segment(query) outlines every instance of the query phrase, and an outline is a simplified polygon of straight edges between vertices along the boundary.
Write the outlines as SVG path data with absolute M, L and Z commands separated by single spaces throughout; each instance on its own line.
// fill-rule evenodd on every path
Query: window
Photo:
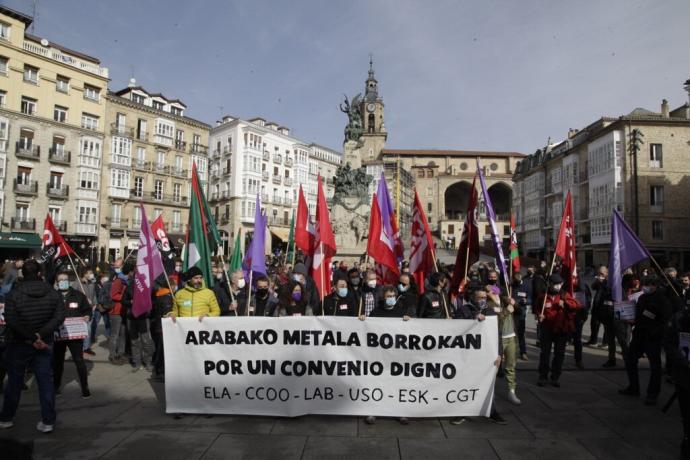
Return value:
M 24 81 L 27 82 L 37 84 L 38 82 L 38 73 L 39 69 L 35 67 L 27 65 L 25 65 L 24 68 Z
M 135 210 L 134 223 L 137 227 L 138 226 L 141 224 L 142 217 L 141 208 L 140 206 L 135 206 L 134 209 Z
M 181 184 L 177 183 L 176 183 L 174 184 L 173 185 L 173 200 L 177 202 L 181 201 L 181 192 L 182 188 Z
M 70 81 L 68 77 L 66 77 L 58 75 L 56 79 L 56 91 L 62 92 L 64 93 L 68 93 L 69 89 L 69 83 Z
M 160 149 L 157 153 L 156 168 L 159 169 L 164 167 L 165 163 L 165 151 L 160 151 Z
M 54 134 L 52 144 L 52 148 L 55 154 L 59 156 L 63 156 L 65 154 L 65 150 L 64 146 L 65 142 L 65 138 L 61 136 L 55 135 Z
M 67 116 L 68 108 L 56 105 L 54 107 L 54 120 L 56 121 L 65 123 L 67 120 Z
M 32 115 L 36 114 L 37 104 L 37 100 L 22 95 L 21 102 L 21 112 L 25 114 Z
M 96 168 L 100 168 L 101 144 L 99 140 L 88 138 L 82 138 L 80 146 L 80 159 L 79 164 L 82 166 L 87 166 Z
M 650 144 L 650 161 L 649 168 L 662 168 L 663 166 L 662 144 Z
M 31 181 L 31 177 L 32 169 L 27 167 L 19 166 L 18 165 L 17 178 L 17 183 L 23 185 L 29 185 Z
M 100 93 L 100 89 L 96 87 L 89 85 L 85 84 L 84 87 L 84 98 L 87 99 L 95 101 L 99 101 Z
M 112 221 L 119 224 L 120 220 L 121 220 L 122 210 L 122 205 L 116 203 L 111 205 L 111 215 Z
M 5 107 L 6 103 L 6 91 L 2 90 L 0 90 L 0 107 Z
M 20 131 L 20 137 L 19 142 L 20 148 L 25 149 L 31 149 L 33 141 L 34 136 L 34 132 L 29 129 L 22 128 Z
M 111 147 L 111 161 L 114 163 L 129 166 L 131 163 L 131 151 L 132 143 L 131 139 L 129 139 L 122 137 L 113 137 Z
M 144 178 L 140 176 L 136 176 L 134 179 L 134 196 L 137 197 L 142 197 L 143 195 L 143 186 Z
M 137 124 L 137 138 L 140 140 L 147 140 L 147 121 L 144 119 L 138 119 Z
M 175 160 L 175 167 L 178 171 L 182 169 L 183 159 L 184 158 L 180 155 L 176 155 Z
M 161 214 L 162 216 L 163 210 L 161 208 L 154 208 L 154 220 L 157 219 Z
M 171 146 L 173 143 L 174 125 L 165 120 L 159 119 L 156 120 L 155 133 L 155 142 L 165 145 Z
M 29 205 L 27 204 L 17 204 L 16 207 L 16 212 L 15 216 L 17 221 L 21 222 L 25 222 L 28 221 L 29 217 Z
M 657 185 L 651 185 L 650 188 L 650 210 L 654 212 L 663 212 L 664 191 L 664 187 Z
M 63 180 L 63 174 L 58 172 L 52 171 L 50 173 L 49 185 L 50 183 L 50 188 L 55 189 L 61 189 Z
M 115 188 L 128 189 L 129 187 L 129 171 L 115 168 L 111 170 L 111 176 L 110 185 Z
M 177 211 L 173 211 L 173 229 L 179 229 L 179 228 L 181 225 L 181 212 L 176 210 Z
M 435 170 L 431 169 L 427 171 L 427 177 L 429 178 L 433 178 L 434 176 L 434 171 Z
M 49 206 L 48 211 L 48 213 L 56 226 L 59 226 L 61 222 L 61 207 Z
M 155 182 L 154 189 L 154 197 L 160 201 L 163 197 L 164 182 L 160 180 L 156 180 Z
M 159 101 L 153 101 L 152 105 L 154 109 L 161 110 L 163 110 L 165 104 Z
M 93 115 L 83 112 L 82 117 L 81 124 L 82 128 L 93 130 L 98 130 L 99 116 Z
M 117 130 L 118 134 L 122 134 L 125 132 L 126 120 L 126 115 L 121 113 L 116 113 L 115 123 L 115 127 Z
M 137 153 L 136 157 L 139 162 L 144 163 L 146 154 L 145 156 L 146 151 L 144 147 L 137 147 Z
M 659 240 L 663 240 L 663 222 L 658 220 L 654 220 L 653 222 L 652 220 L 652 239 Z
M 145 103 L 145 96 L 133 93 L 132 92 L 131 97 L 132 101 L 136 103 L 143 104 Z
M 98 184 L 100 173 L 95 171 L 81 170 L 79 176 L 80 180 L 79 184 L 80 188 L 84 189 L 93 190 L 98 190 L 99 184 Z
M 184 138 L 184 131 L 180 130 L 176 130 L 175 133 L 175 148 L 179 150 L 183 150 L 185 149 Z
M 433 210 L 433 206 L 431 202 L 428 202 L 427 205 L 427 213 L 430 214 L 434 211 L 431 210 Z
M 10 32 L 11 28 L 9 24 L 2 22 L 0 22 L 0 39 L 9 40 L 10 38 Z
M 7 75 L 8 67 L 8 58 L 1 56 L 0 57 L 0 74 Z
M 171 112 L 173 115 L 182 116 L 183 111 L 182 110 L 182 109 L 178 107 L 172 106 L 171 108 Z
M 78 211 L 78 223 L 85 224 L 96 224 L 96 212 L 97 208 L 90 206 L 79 206 Z

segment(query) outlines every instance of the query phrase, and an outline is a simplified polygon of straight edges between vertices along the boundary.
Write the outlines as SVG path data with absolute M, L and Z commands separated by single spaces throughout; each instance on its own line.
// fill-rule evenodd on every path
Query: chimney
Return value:
M 689 79 L 685 81 L 684 85 L 684 89 L 688 92 L 689 96 L 689 103 L 690 101 L 690 79 Z
M 668 101 L 665 99 L 662 100 L 661 109 L 661 114 L 663 118 L 669 118 L 669 108 Z
M 570 128 L 568 132 L 568 139 L 572 139 L 579 131 L 578 129 Z

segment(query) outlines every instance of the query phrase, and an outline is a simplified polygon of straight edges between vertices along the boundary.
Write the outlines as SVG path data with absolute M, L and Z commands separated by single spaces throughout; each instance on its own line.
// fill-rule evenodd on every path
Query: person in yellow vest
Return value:
M 174 323 L 177 317 L 193 317 L 198 316 L 200 323 L 205 316 L 220 316 L 220 308 L 215 295 L 213 291 L 205 286 L 201 270 L 197 267 L 191 267 L 185 274 L 186 281 L 183 287 L 175 293 L 172 312 L 169 314 Z

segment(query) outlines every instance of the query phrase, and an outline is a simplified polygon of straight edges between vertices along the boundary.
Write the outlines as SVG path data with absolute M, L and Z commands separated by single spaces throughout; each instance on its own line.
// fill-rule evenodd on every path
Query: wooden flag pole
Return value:
M 86 295 L 85 290 L 85 289 L 79 276 L 74 263 L 70 254 L 70 252 L 67 252 L 67 255 L 70 261 L 70 263 L 77 278 L 82 293 Z
M 547 277 L 546 281 L 545 279 L 546 285 L 546 289 L 543 300 L 541 309 L 540 316 L 543 315 L 545 307 L 546 302 L 546 298 L 548 294 L 548 279 L 551 275 L 553 271 L 554 265 L 555 267 L 556 253 L 554 249 L 554 254 L 552 259 L 552 263 L 549 270 Z
M 247 297 L 246 310 L 246 315 L 244 316 L 250 316 L 249 314 L 251 298 L 251 289 L 253 274 L 253 270 L 250 270 L 249 282 L 247 286 L 246 286 L 248 293 Z
M 681 297 L 680 293 L 677 292 L 671 281 L 666 275 L 654 257 L 650 254 L 650 258 L 662 275 L 666 280 L 673 291 L 679 298 Z
M 322 287 L 320 298 L 321 296 L 322 317 L 325 317 L 325 298 L 324 294 L 325 290 L 324 271 L 324 265 L 325 259 L 323 256 L 323 244 L 320 240 L 320 246 L 321 260 L 320 267 L 321 289 Z

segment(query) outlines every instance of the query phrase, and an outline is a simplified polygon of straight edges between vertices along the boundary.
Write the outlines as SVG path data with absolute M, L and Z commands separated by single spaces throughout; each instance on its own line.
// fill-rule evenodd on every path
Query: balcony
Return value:
M 510 217 L 511 217 L 510 213 L 504 213 L 500 214 L 497 214 L 496 217 L 496 221 L 499 222 L 506 222 L 510 221 Z
M 129 219 L 116 218 L 110 217 L 106 217 L 106 226 L 112 229 L 125 229 L 127 228 Z
M 38 194 L 38 181 L 28 181 L 18 182 L 15 177 L 13 184 L 14 184 L 13 189 L 15 193 L 25 195 L 32 195 L 34 196 Z
M 147 142 L 148 142 L 149 138 L 149 136 L 147 132 L 143 132 L 139 131 L 135 133 L 135 139 L 140 141 Z
M 267 204 L 270 203 L 268 194 L 264 193 L 262 193 L 261 196 L 261 201 L 263 204 Z
M 60 232 L 63 234 L 67 232 L 67 221 L 53 220 L 53 223 L 58 230 Z
M 268 151 L 266 150 L 264 150 L 263 155 L 263 160 L 265 161 L 269 161 L 270 157 L 270 155 Z
M 69 195 L 69 186 L 62 184 L 58 186 L 54 186 L 53 184 L 47 183 L 46 186 L 46 193 L 49 198 L 62 199 L 67 199 Z
M 40 160 L 40 146 L 35 146 L 30 142 L 24 142 L 20 141 L 16 143 L 16 156 L 22 158 L 26 158 L 32 160 Z
M 276 205 L 281 205 L 282 201 L 281 197 L 277 196 L 274 196 L 272 199 L 273 204 Z
M 210 157 L 210 159 L 215 160 L 220 159 L 222 155 L 220 150 L 216 149 L 214 149 L 211 154 Z
M 289 177 L 285 177 L 284 180 L 284 185 L 287 186 L 292 186 L 293 182 L 293 179 Z
M 285 166 L 288 167 L 292 167 L 294 163 L 292 158 L 290 157 L 286 157 L 285 162 Z
M 151 163 L 143 160 L 141 159 L 132 159 L 132 169 L 134 169 L 140 171 L 149 172 L 151 168 Z
M 0 153 L 6 153 L 7 151 L 8 141 L 6 140 L 0 140 Z M 1 106 L 0 106 L 1 109 L 3 107 Z
M 157 162 L 152 164 L 152 167 L 153 173 L 163 175 L 168 174 L 168 167 L 163 163 L 159 163 Z
M 66 151 L 62 148 L 53 147 L 49 149 L 49 157 L 48 159 L 50 163 L 69 165 L 71 162 L 71 151 Z
M 273 157 L 273 162 L 276 164 L 281 164 L 282 162 L 282 156 L 279 154 L 274 154 Z
M 11 230 L 22 231 L 36 231 L 36 218 L 28 218 L 18 217 L 16 218 L 11 218 L 10 226 Z
M 272 182 L 277 185 L 279 185 L 281 184 L 282 176 L 278 175 L 274 175 L 272 179 Z
M 269 175 L 267 171 L 262 171 L 262 180 L 264 181 L 268 181 L 269 177 Z
M 208 147 L 206 146 L 201 145 L 197 144 L 191 144 L 189 150 L 190 154 L 207 154 L 208 152 Z M 220 151 L 219 154 L 220 156 Z
M 220 221 L 221 225 L 225 225 L 229 223 L 230 221 L 230 215 L 228 214 L 223 214 L 222 216 L 221 214 Z
M 185 169 L 180 167 L 174 166 L 170 168 L 170 173 L 174 176 L 184 178 L 186 178 L 188 174 L 188 170 Z
M 210 172 L 210 177 L 220 179 L 222 174 L 220 169 L 212 169 Z
M 81 222 L 75 222 L 75 233 L 78 234 L 95 235 L 97 231 L 97 225 L 95 219 L 91 219 Z
M 224 167 L 222 170 L 222 175 L 225 176 L 230 174 L 231 168 L 227 167 Z
M 110 134 L 114 136 L 124 137 L 132 139 L 134 138 L 135 132 L 134 128 L 116 124 L 115 122 L 111 124 Z
M 183 228 L 182 224 L 178 222 L 174 222 L 171 224 L 170 231 L 173 232 L 181 232 Z
M 283 205 L 288 207 L 292 206 L 293 201 L 292 198 L 286 198 L 288 197 L 284 198 L 283 199 Z
M 49 45 L 47 46 L 30 41 L 24 41 L 22 44 L 24 50 L 40 55 L 48 59 L 58 62 L 62 65 L 67 65 L 81 70 L 90 73 L 103 77 L 107 79 L 109 75 L 108 68 L 100 66 L 67 53 L 62 50 Z
M 149 192 L 147 193 L 143 193 L 142 199 L 147 202 L 167 204 L 175 206 L 188 206 L 188 198 L 183 196 L 153 192 Z
M 164 146 L 168 146 L 169 147 L 173 146 L 173 137 L 160 134 L 155 134 L 154 137 L 154 143 Z
M 175 140 L 174 144 L 174 148 L 177 150 L 183 151 L 186 150 L 187 144 L 185 141 L 177 140 Z
M 230 147 L 229 146 L 225 146 L 224 148 L 223 146 L 223 155 L 232 155 L 232 151 Z

